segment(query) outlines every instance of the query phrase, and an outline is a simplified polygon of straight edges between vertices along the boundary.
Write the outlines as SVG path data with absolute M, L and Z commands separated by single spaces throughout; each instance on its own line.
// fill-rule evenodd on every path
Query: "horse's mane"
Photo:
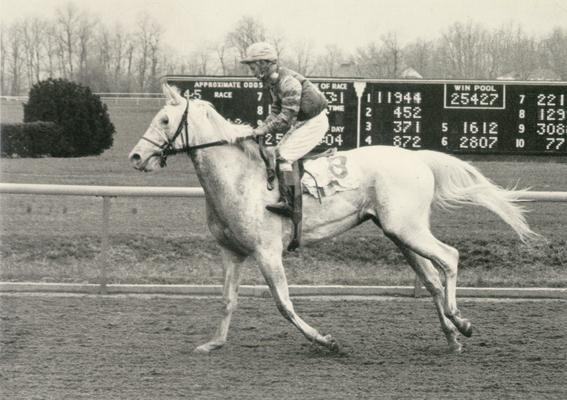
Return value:
M 259 147 L 255 141 L 251 140 L 238 140 L 241 138 L 248 136 L 252 134 L 253 129 L 249 124 L 233 123 L 225 119 L 214 107 L 210 102 L 204 100 L 192 99 L 190 107 L 200 107 L 204 108 L 203 116 L 205 116 L 215 132 L 215 140 L 226 140 L 227 142 L 239 147 L 251 158 L 256 158 L 261 159 L 259 151 Z M 212 140 L 210 138 L 200 138 L 203 142 Z

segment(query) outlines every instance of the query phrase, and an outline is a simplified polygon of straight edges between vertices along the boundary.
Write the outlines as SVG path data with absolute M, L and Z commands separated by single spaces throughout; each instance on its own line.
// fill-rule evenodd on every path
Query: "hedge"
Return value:
M 0 124 L 0 155 L 3 157 L 13 157 L 15 156 L 22 157 L 59 156 L 67 153 L 71 150 L 71 146 L 65 139 L 62 127 L 53 122 L 38 121 L 27 123 L 4 123 Z

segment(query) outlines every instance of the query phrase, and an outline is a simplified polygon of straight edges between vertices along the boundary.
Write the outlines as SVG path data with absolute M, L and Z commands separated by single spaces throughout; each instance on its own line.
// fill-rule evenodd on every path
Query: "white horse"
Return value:
M 319 201 L 304 194 L 303 245 L 339 234 L 368 220 L 373 220 L 400 249 L 409 263 L 431 294 L 445 335 L 451 351 L 460 352 L 462 347 L 457 338 L 459 332 L 468 337 L 472 334 L 472 324 L 460 315 L 456 301 L 456 288 L 459 254 L 456 249 L 434 237 L 430 230 L 430 212 L 432 205 L 448 207 L 464 204 L 481 205 L 499 216 L 526 242 L 537 236 L 527 225 L 521 208 L 513 203 L 522 196 L 523 191 L 502 189 L 491 182 L 472 166 L 452 156 L 432 151 L 413 151 L 387 146 L 372 146 L 338 153 L 348 159 L 349 168 L 356 169 L 362 178 L 358 189 L 340 192 Z M 283 248 L 291 239 L 292 221 L 267 211 L 264 206 L 279 199 L 277 191 L 268 191 L 266 187 L 266 170 L 255 141 L 250 139 L 252 127 L 230 123 L 218 114 L 210 103 L 199 100 L 186 100 L 176 89 L 165 84 L 163 88 L 167 103 L 156 115 L 147 131 L 130 153 L 129 158 L 136 170 L 151 171 L 164 166 L 166 155 L 178 152 L 188 152 L 205 193 L 208 226 L 221 247 L 225 276 L 223 293 L 225 306 L 220 326 L 210 341 L 196 348 L 196 352 L 207 352 L 225 345 L 232 314 L 236 307 L 240 279 L 239 264 L 251 256 L 256 260 L 281 314 L 298 328 L 308 340 L 334 350 L 338 350 L 338 343 L 329 335 L 322 335 L 298 316 L 291 302 L 282 260 Z M 442 283 L 438 269 L 445 274 L 445 288 Z

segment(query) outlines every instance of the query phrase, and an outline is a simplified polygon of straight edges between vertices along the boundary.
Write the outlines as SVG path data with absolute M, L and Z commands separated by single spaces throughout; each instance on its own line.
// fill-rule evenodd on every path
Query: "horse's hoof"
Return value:
M 194 349 L 194 353 L 199 354 L 208 354 L 210 353 L 210 349 L 205 345 L 201 345 Z
M 461 343 L 455 341 L 455 342 L 450 344 L 449 347 L 449 349 L 450 353 L 454 354 L 458 354 L 462 353 L 462 347 Z
M 330 343 L 329 348 L 332 352 L 339 353 L 340 351 L 340 347 L 337 341 L 333 339 Z
M 213 350 L 215 350 L 220 348 L 224 345 L 221 343 L 210 342 L 199 346 L 195 348 L 194 353 L 201 354 L 208 354 Z
M 327 343 L 326 345 L 330 351 L 338 353 L 340 351 L 340 347 L 337 341 L 330 335 L 326 335 L 324 338 L 326 339 Z
M 471 337 L 473 333 L 473 329 L 472 324 L 469 320 L 463 318 L 462 323 L 458 328 L 461 333 L 466 337 L 470 338 Z

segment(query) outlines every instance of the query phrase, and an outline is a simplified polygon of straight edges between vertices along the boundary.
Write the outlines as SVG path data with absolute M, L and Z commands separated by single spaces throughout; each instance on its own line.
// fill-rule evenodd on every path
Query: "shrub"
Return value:
M 71 147 L 65 140 L 62 127 L 53 122 L 47 122 L 40 121 L 30 123 L 0 124 L 0 152 L 3 157 L 16 155 L 21 157 L 56 156 L 69 152 Z
M 24 105 L 24 122 L 41 121 L 53 121 L 62 127 L 62 138 L 60 142 L 66 144 L 60 147 L 61 151 L 57 156 L 65 157 L 97 155 L 112 146 L 115 129 L 109 117 L 106 105 L 101 102 L 100 97 L 92 93 L 90 88 L 66 80 L 50 79 L 36 83 L 30 90 L 28 103 Z

